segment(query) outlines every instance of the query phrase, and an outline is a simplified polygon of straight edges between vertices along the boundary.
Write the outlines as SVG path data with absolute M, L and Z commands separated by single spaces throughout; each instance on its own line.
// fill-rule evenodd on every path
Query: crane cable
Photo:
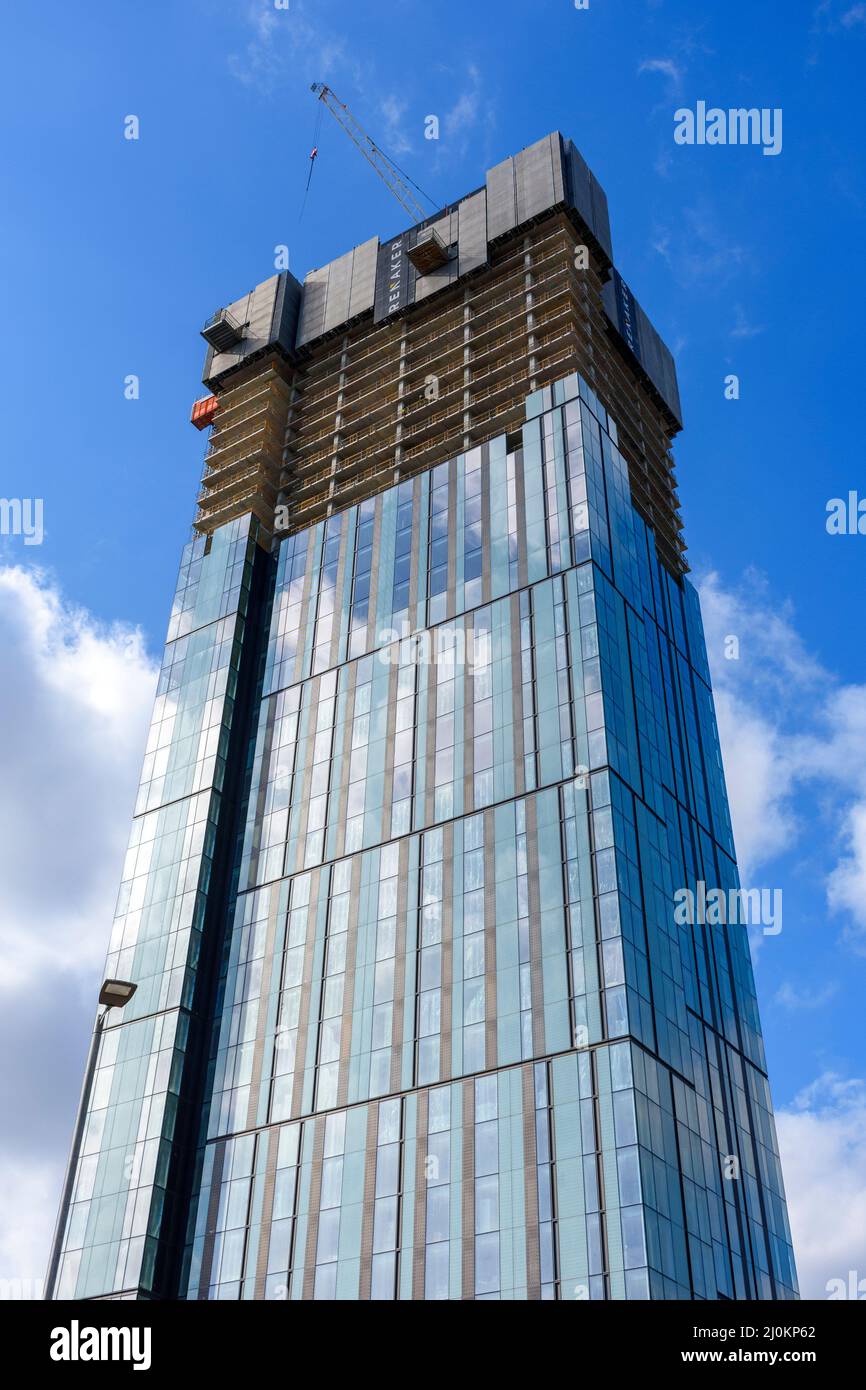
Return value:
M 389 155 L 372 138 L 359 123 L 349 109 L 330 88 L 314 83 L 311 89 L 318 94 L 318 109 L 306 188 L 299 218 L 299 223 L 303 215 L 312 177 L 314 163 L 317 156 L 323 110 L 327 104 L 323 98 L 326 93 L 344 110 L 348 118 L 361 134 L 371 150 L 383 160 L 385 164 L 395 171 L 409 184 L 436 210 L 440 205 Z M 358 148 L 362 148 L 355 135 L 351 134 L 347 125 L 337 116 L 338 123 L 342 125 Z M 381 170 L 374 165 L 380 177 L 384 177 Z M 336 116 L 332 106 L 327 108 Z M 423 213 L 423 207 L 418 209 Z
M 321 102 L 318 109 L 314 130 L 313 143 L 309 159 L 309 170 L 298 221 L 300 225 L 306 205 L 316 159 L 318 155 L 318 149 L 323 111 Z
M 440 205 L 416 183 L 406 171 L 401 168 L 394 159 L 390 156 L 367 135 L 370 144 L 383 158 L 397 170 L 405 180 L 409 183 L 431 204 L 433 208 L 438 210 Z

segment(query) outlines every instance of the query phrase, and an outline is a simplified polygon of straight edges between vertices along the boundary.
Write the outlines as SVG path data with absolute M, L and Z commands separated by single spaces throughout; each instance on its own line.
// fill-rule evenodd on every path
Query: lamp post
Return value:
M 136 991 L 137 984 L 126 981 L 108 979 L 103 982 L 98 999 L 104 1010 L 98 1015 L 91 1040 L 84 1080 L 78 1107 L 72 1143 L 52 1246 L 44 1296 L 47 1301 L 53 1299 L 65 1232 L 83 1136 L 105 1019 L 110 1009 L 124 1007 Z

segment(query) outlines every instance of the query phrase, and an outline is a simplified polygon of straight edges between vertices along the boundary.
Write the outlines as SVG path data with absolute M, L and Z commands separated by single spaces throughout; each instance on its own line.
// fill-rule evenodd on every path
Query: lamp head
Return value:
M 103 982 L 99 995 L 99 1003 L 108 1008 L 123 1008 L 129 1001 L 137 989 L 137 984 L 131 982 L 112 979 L 108 979 Z

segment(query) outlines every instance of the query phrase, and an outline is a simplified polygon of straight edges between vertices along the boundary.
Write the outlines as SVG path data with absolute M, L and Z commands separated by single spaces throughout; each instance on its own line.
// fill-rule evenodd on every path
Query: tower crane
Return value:
M 365 158 L 371 165 L 415 223 L 424 221 L 430 214 L 415 197 L 409 184 L 432 203 L 432 199 L 399 168 L 395 163 L 367 134 L 348 108 L 326 84 L 312 83 L 311 89 L 330 112 Z M 315 145 L 310 160 L 315 158 L 318 152 Z

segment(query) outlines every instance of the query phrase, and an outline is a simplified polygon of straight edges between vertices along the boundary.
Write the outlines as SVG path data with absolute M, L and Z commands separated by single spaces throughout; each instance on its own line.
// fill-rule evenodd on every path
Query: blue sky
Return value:
M 5 1030 L 30 1041 L 28 1066 L 4 1083 L 2 1112 L 21 1120 L 0 1146 L 21 1181 L 15 1212 L 0 1213 L 0 1277 L 36 1277 L 81 1071 L 92 989 L 104 949 L 179 550 L 189 531 L 204 444 L 186 420 L 200 386 L 205 316 L 273 273 L 274 246 L 285 243 L 297 277 L 372 235 L 389 236 L 405 225 L 399 207 L 327 114 L 304 218 L 299 217 L 317 109 L 309 82 L 325 79 L 439 204 L 478 186 L 488 166 L 557 127 L 574 140 L 609 195 L 616 263 L 677 357 L 686 427 L 675 449 L 691 566 L 702 588 L 739 849 L 747 884 L 783 888 L 784 932 L 757 944 L 756 971 L 791 1200 L 801 1227 L 800 1262 L 814 1288 L 856 1266 L 866 1277 L 866 1055 L 861 1016 L 866 957 L 866 705 L 862 621 L 866 536 L 829 537 L 825 525 L 827 500 L 866 488 L 860 425 L 866 212 L 862 83 L 866 45 L 866 5 L 852 0 L 596 0 L 442 4 L 291 0 L 287 12 L 267 0 L 154 0 L 135 6 L 93 1 L 13 9 L 5 20 L 7 63 L 0 96 L 10 204 L 2 236 L 6 400 L 0 494 L 44 498 L 44 544 L 0 537 L 0 712 L 14 736 L 0 820 L 4 882 Z M 675 109 L 711 105 L 783 108 L 783 152 L 772 159 L 753 147 L 677 147 L 673 138 Z M 22 1002 L 34 971 L 49 971 L 52 1006 L 43 1039 Z M 848 1220 L 828 1234 L 821 1212 L 841 1196 Z M 724 661 L 724 637 L 739 637 L 740 661 Z M 426 115 L 440 117 L 440 140 L 424 140 Z M 139 116 L 140 139 L 123 139 L 124 117 Z M 740 400 L 725 400 L 724 378 L 739 375 Z M 124 399 L 126 375 L 140 377 L 140 399 Z M 54 846 L 51 882 L 45 883 L 45 838 Z

